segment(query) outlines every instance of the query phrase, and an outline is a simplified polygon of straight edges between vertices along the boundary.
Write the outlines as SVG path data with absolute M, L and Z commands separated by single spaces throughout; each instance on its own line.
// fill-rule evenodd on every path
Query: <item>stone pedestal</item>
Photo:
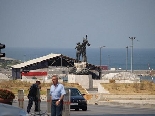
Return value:
M 86 68 L 86 62 L 82 62 L 78 63 L 74 63 L 74 65 L 76 68 L 76 72 L 80 72 L 81 71 L 85 68 Z
M 79 75 L 69 74 L 68 77 L 68 83 L 79 83 L 83 88 L 88 89 L 93 88 L 93 84 L 92 75 Z

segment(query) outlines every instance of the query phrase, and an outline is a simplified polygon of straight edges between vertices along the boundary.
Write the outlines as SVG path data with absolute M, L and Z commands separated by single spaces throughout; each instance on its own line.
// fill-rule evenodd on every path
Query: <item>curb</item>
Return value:
M 147 104 L 149 103 L 142 104 L 132 103 L 134 102 L 130 103 L 132 102 L 124 103 L 122 103 L 114 101 L 99 101 L 96 103 L 93 104 L 100 105 L 104 105 L 117 106 L 130 107 L 143 108 L 148 108 L 155 109 L 155 104 Z

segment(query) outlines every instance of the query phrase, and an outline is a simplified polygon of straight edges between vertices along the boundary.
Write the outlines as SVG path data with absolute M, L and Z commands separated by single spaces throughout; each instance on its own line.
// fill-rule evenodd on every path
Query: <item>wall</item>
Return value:
M 68 77 L 68 83 L 79 83 L 83 88 L 88 89 L 93 88 L 93 83 L 92 76 L 90 75 L 77 75 L 69 74 Z
M 109 83 L 109 80 L 93 80 L 93 88 L 98 88 L 98 84 L 103 83 Z
M 98 93 L 102 93 L 109 94 L 109 91 L 105 90 L 103 86 L 99 83 L 98 86 Z

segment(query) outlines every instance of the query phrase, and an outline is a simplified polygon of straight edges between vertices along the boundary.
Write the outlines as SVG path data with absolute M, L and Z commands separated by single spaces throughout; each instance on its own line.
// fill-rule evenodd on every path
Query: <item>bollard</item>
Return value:
M 24 107 L 24 90 L 18 90 L 18 104 L 19 102 L 18 107 L 19 107 L 23 109 Z
M 38 104 L 38 111 L 40 111 L 40 104 L 41 100 L 40 99 L 40 89 L 38 87 L 37 92 Z
M 70 97 L 71 93 L 69 88 L 67 91 L 66 89 L 66 94 L 64 95 L 63 104 L 63 109 L 62 116 L 70 116 Z M 47 113 L 51 113 L 51 102 L 50 89 L 47 89 Z
M 50 89 L 47 89 L 47 113 L 51 113 L 51 100 L 50 93 Z
M 62 116 L 70 116 L 70 99 L 71 93 L 70 89 L 67 89 L 66 92 L 65 96 L 64 94 L 63 105 L 63 109 Z

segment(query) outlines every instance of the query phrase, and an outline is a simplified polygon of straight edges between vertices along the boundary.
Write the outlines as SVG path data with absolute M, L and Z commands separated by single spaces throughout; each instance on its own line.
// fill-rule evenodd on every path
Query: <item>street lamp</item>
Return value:
M 126 72 L 128 68 L 127 69 L 128 65 L 128 46 L 125 48 L 127 49 L 126 56 Z
M 24 63 L 26 60 L 26 54 L 24 54 Z
M 131 73 L 133 73 L 133 65 L 132 67 L 133 63 L 133 40 L 137 37 L 128 37 L 132 40 L 131 53 Z
M 110 55 L 108 55 L 108 66 L 110 70 Z
M 106 46 L 101 46 L 100 49 L 100 68 L 101 66 L 102 61 L 101 54 L 101 49 Z

